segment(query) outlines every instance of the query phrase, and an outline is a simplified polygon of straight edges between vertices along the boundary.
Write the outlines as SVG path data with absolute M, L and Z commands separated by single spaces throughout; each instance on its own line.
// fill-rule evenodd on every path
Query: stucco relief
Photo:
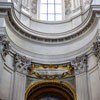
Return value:
M 67 15 L 71 13 L 71 0 L 65 0 L 65 14 Z
M 38 13 L 37 12 L 37 0 L 32 0 L 31 3 L 31 12 L 34 14 Z

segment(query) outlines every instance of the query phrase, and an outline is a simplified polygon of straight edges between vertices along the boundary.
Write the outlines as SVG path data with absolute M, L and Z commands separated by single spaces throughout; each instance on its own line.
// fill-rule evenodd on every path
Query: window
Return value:
M 40 18 L 41 20 L 54 21 L 62 20 L 62 0 L 41 0 L 40 3 Z

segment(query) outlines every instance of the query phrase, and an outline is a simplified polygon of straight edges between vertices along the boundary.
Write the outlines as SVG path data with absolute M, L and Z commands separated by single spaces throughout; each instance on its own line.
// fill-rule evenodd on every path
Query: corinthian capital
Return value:
M 93 52 L 95 56 L 99 59 L 100 59 L 100 41 L 96 41 L 98 42 L 93 43 Z
M 72 60 L 71 64 L 74 66 L 75 74 L 79 74 L 85 72 L 87 68 L 87 56 L 85 55 L 81 55 L 83 56 L 77 57 L 73 60 Z
M 14 67 L 15 67 L 17 71 L 22 72 L 27 72 L 27 68 L 31 66 L 31 60 L 27 58 L 24 56 L 22 56 L 18 54 L 16 54 L 14 58 Z
M 2 40 L 3 49 L 2 50 L 2 56 L 5 57 L 8 53 L 9 55 L 10 47 L 10 42 L 7 40 Z

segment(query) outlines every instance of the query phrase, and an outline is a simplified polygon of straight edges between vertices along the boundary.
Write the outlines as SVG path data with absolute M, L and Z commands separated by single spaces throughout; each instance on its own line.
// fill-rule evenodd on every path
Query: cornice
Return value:
M 17 53 L 21 55 L 26 56 L 32 59 L 32 61 L 39 63 L 38 62 L 49 64 L 49 63 L 56 64 L 58 63 L 59 64 L 68 62 L 77 56 L 83 55 L 84 54 L 88 54 L 88 55 L 93 51 L 91 51 L 93 46 L 93 42 L 95 42 L 95 40 L 99 33 L 99 30 L 98 30 L 95 35 L 93 39 L 85 46 L 84 47 L 73 52 L 68 53 L 59 55 L 47 55 L 39 54 L 31 52 L 29 52 L 26 50 L 17 46 L 14 42 L 10 40 L 10 39 L 9 37 L 10 44 L 12 48 L 12 51 L 16 53 L 13 54 Z
M 94 12 L 90 10 L 88 17 L 86 18 L 84 22 L 77 27 L 69 31 L 68 31 L 61 33 L 55 33 L 50 35 L 54 35 L 54 38 L 49 37 L 50 33 L 44 33 L 40 32 L 30 29 L 21 23 L 16 16 L 14 11 L 13 9 L 15 8 L 11 7 L 13 8 L 5 9 L 7 8 L 3 9 L 5 8 L 0 8 L 0 12 L 7 12 L 8 19 L 10 23 L 11 27 L 13 27 L 19 35 L 23 37 L 24 38 L 26 38 L 30 40 L 35 42 L 46 43 L 50 43 L 54 44 L 67 42 L 68 41 L 73 41 L 71 40 L 75 39 L 85 33 L 89 28 L 95 20 L 95 12 Z M 61 35 L 61 37 L 58 36 Z
M 56 42 L 54 43 L 59 42 L 61 42 L 70 40 L 76 38 L 76 37 L 81 35 L 82 34 L 86 31 L 87 31 L 87 30 L 92 24 L 94 22 L 95 16 L 94 14 L 91 15 L 91 11 L 90 12 L 89 14 L 90 14 L 89 16 L 91 16 L 93 17 L 88 17 L 80 26 L 75 28 L 75 29 L 61 33 L 52 33 L 54 34 L 49 33 L 45 33 L 37 31 L 30 29 L 22 24 L 21 21 L 20 23 L 18 19 L 17 19 L 14 13 L 14 10 L 13 13 L 14 15 L 12 16 L 11 17 L 11 12 L 8 13 L 8 16 L 9 20 L 13 26 L 16 30 L 19 30 L 18 34 L 19 33 L 26 37 L 31 39 L 32 40 L 42 41 L 47 42 L 53 42 L 51 43 Z M 19 25 L 22 27 L 18 27 L 18 23 Z M 16 23 L 14 21 L 15 19 Z M 84 28 L 82 27 L 85 26 Z M 55 36 L 53 37 L 50 36 Z M 25 30 L 26 28 L 26 32 Z M 58 37 L 59 36 L 61 37 Z
M 26 56 L 18 54 L 19 53 L 15 52 L 11 46 L 9 41 L 7 40 L 3 40 L 2 42 L 2 46 L 3 46 L 1 55 L 3 60 L 4 60 L 5 65 L 6 64 L 6 60 L 5 60 L 7 55 L 11 55 L 12 53 L 13 63 L 15 65 L 11 65 L 14 67 L 15 71 L 17 71 L 24 74 L 29 75 L 27 74 L 33 75 L 33 73 L 36 77 L 45 79 L 46 77 L 46 79 L 59 78 L 64 78 L 62 77 L 67 78 L 64 76 L 69 75 L 69 76 L 72 75 L 74 74 L 71 72 L 74 67 L 75 73 L 76 75 L 77 73 L 77 75 L 87 71 L 88 63 L 87 64 L 88 58 L 88 56 L 90 56 L 85 53 L 79 56 L 76 56 L 68 62 L 66 60 L 66 63 L 59 63 L 53 64 L 49 62 L 48 64 L 41 62 L 43 63 L 39 62 L 37 63 L 32 59 Z M 49 71 L 53 71 L 51 70 L 58 72 L 56 71 L 60 71 L 60 73 L 63 74 L 59 76 L 59 74 L 56 78 L 55 73 L 54 74 L 53 72 L 54 76 L 51 75 L 48 71 L 49 68 Z M 41 68 L 42 72 L 44 71 L 48 72 L 49 75 L 45 77 L 41 77 L 42 74 L 40 70 Z M 96 51 L 98 54 L 98 50 L 97 49 L 97 48 L 95 48 L 97 51 Z M 25 71 L 27 70 L 28 72 Z M 96 44 L 95 46 L 97 46 Z M 97 53 L 93 53 L 95 54 Z M 45 70 L 46 68 L 47 70 Z M 58 69 L 59 68 L 61 69 Z M 62 70 L 62 73 L 61 72 Z

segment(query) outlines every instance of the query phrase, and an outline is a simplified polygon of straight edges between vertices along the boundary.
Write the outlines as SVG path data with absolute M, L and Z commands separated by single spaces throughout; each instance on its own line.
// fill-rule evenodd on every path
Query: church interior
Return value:
M 99 31 L 100 25 L 100 0 L 0 0 L 0 100 L 100 100 L 100 35 Z

